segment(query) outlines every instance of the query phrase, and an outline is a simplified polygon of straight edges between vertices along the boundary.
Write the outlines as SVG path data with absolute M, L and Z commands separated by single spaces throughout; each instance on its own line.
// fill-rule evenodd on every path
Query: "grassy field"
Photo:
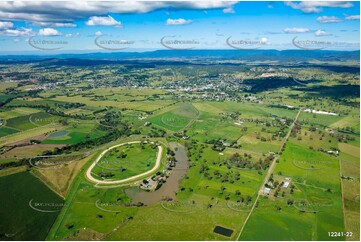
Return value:
M 260 201 L 260 207 L 255 210 L 245 228 L 244 232 L 241 237 L 241 240 L 267 240 L 267 235 L 276 240 L 296 239 L 307 240 L 344 240 L 344 237 L 328 237 L 328 231 L 344 231 L 344 220 L 342 210 L 342 203 L 338 160 L 331 156 L 313 151 L 303 146 L 288 142 L 285 151 L 282 155 L 276 167 L 274 174 L 282 174 L 279 179 L 283 177 L 288 177 L 292 179 L 296 192 L 289 194 L 287 191 L 285 196 L 273 197 L 271 194 L 269 199 L 263 197 Z M 266 227 L 266 223 L 269 229 L 267 233 L 259 233 L 258 231 Z M 288 203 L 288 199 L 292 199 L 294 203 L 292 207 Z M 304 201 L 304 206 L 299 205 L 300 201 Z
M 16 117 L 6 120 L 6 126 L 7 126 L 14 129 L 23 131 L 26 130 L 33 129 L 33 128 L 51 124 L 55 125 L 59 119 L 59 117 L 54 116 L 47 113 L 41 112 L 37 112 L 39 113 L 29 114 L 24 116 L 20 116 Z
M 0 177 L 0 193 L 2 204 L 0 211 L 1 218 L 0 225 L 0 233 L 2 236 L 1 240 L 44 240 L 48 232 L 53 224 L 63 205 L 63 200 L 53 192 L 38 179 L 28 172 L 22 172 L 16 174 Z
M 31 129 L 37 127 L 37 126 L 30 122 L 29 119 L 31 115 L 27 115 L 25 116 L 21 116 L 9 119 L 10 120 L 7 120 L 6 124 L 8 127 L 23 131 L 26 130 Z
M 164 203 L 163 206 L 158 204 L 153 206 L 149 206 L 142 208 L 135 214 L 134 218 L 123 225 L 115 232 L 111 236 L 107 237 L 110 240 L 173 240 L 176 238 L 181 238 L 181 240 L 227 240 L 234 239 L 235 231 L 230 238 L 215 234 L 213 230 L 217 224 L 236 231 L 245 218 L 246 214 L 241 212 L 237 212 L 227 207 L 227 203 L 223 201 L 210 200 L 210 197 L 194 194 L 188 201 L 176 203 Z M 143 233 L 145 227 L 149 229 L 147 233 Z M 213 204 L 211 208 L 208 208 L 208 204 Z
M 360 187 L 360 176 L 359 172 L 360 168 L 360 158 L 359 147 L 354 146 L 348 144 L 340 143 L 339 146 L 341 152 L 340 155 L 340 159 L 341 173 L 345 178 L 341 180 L 342 184 L 343 194 L 344 209 L 345 223 L 345 230 L 353 233 L 351 237 L 347 237 L 346 240 L 359 240 L 360 236 L 360 221 L 359 217 L 360 203 L 360 197 L 359 193 Z
M 70 157 L 70 163 L 65 165 L 60 165 L 56 166 L 51 169 L 33 169 L 34 174 L 55 191 L 63 197 L 65 197 L 69 190 L 71 184 L 76 176 L 81 170 L 82 168 L 91 157 L 86 157 L 82 159 L 75 159 L 75 156 L 73 161 Z
M 21 172 L 23 172 L 27 170 L 27 166 L 20 166 L 16 167 L 12 167 L 7 169 L 0 170 L 0 177 L 5 176 L 11 175 L 14 174 Z
M 188 130 L 187 134 L 191 135 L 193 138 L 203 142 L 210 139 L 225 139 L 233 141 L 238 139 L 241 136 L 242 132 L 240 127 L 231 123 L 221 122 L 218 117 L 204 112 L 202 112 L 198 121 L 194 122 Z
M 7 127 L 0 127 L 0 137 L 6 136 L 12 134 L 19 132 L 20 131 Z
M 274 116 L 292 118 L 296 115 L 297 111 L 284 108 L 278 108 L 252 103 L 248 103 L 242 102 L 244 103 L 228 102 L 210 102 L 204 101 L 206 102 L 195 102 L 194 105 L 198 110 L 215 114 L 226 112 L 240 112 L 242 118 L 261 118 Z
M 44 144 L 69 144 L 69 145 L 78 143 L 88 139 L 93 139 L 99 137 L 105 133 L 104 131 L 97 129 L 98 124 L 94 121 L 82 120 L 78 122 L 71 121 L 66 129 L 50 134 L 46 139 L 41 142 Z
M 166 112 L 162 112 L 148 119 L 148 121 L 158 126 L 166 129 L 172 131 L 178 131 L 186 127 L 190 122 L 196 118 L 197 118 L 198 112 L 196 108 L 190 103 L 185 102 L 183 103 L 179 103 L 173 106 L 175 108 L 170 111 Z
M 63 128 L 62 126 L 48 126 L 44 127 L 36 127 L 32 129 L 27 130 L 22 132 L 20 132 L 5 136 L 6 137 L 0 137 L 0 145 L 5 145 L 17 142 L 23 140 L 29 139 L 33 137 L 41 135 L 55 131 L 57 131 Z
M 158 150 L 156 145 L 148 144 L 141 145 L 139 144 L 131 144 L 129 145 L 121 146 L 113 149 L 103 156 L 101 160 L 97 164 L 92 171 L 96 178 L 103 177 L 99 174 L 104 173 L 110 173 L 113 175 L 110 177 L 105 178 L 117 180 L 123 179 L 139 174 L 146 172 L 154 167 Z
M 276 203 L 268 199 L 262 199 L 260 202 L 261 206 L 255 211 L 246 226 L 243 234 L 240 240 L 256 240 L 254 241 L 271 240 L 279 241 L 288 240 L 312 240 L 313 229 L 313 225 L 315 221 L 315 215 L 308 213 L 302 214 L 293 207 L 285 205 L 284 203 Z M 282 207 L 281 211 L 277 211 L 275 207 L 277 204 Z
M 1 112 L 0 113 L 0 119 L 4 119 L 4 120 L 13 118 L 25 115 L 33 114 L 34 113 L 41 112 L 41 110 L 30 108 L 23 107 L 19 108 L 15 108 Z
M 223 237 L 212 232 L 215 225 L 221 225 L 234 230 L 231 238 L 235 237 L 240 224 L 244 221 L 246 214 L 240 211 L 236 212 L 227 206 L 227 200 L 223 199 L 224 194 L 219 193 L 217 184 L 208 183 L 212 186 L 207 190 L 200 184 L 193 186 L 194 192 L 189 191 L 188 184 L 198 184 L 187 179 L 185 185 L 187 189 L 179 193 L 179 199 L 180 205 L 164 204 L 157 204 L 145 207 L 124 207 L 130 201 L 123 192 L 127 188 L 97 189 L 81 175 L 73 182 L 73 187 L 67 197 L 70 204 L 66 212 L 58 220 L 56 233 L 52 232 L 49 238 L 56 239 L 77 239 L 81 238 L 88 239 L 131 240 L 139 240 L 154 239 L 165 240 L 180 237 L 185 239 L 214 240 L 227 240 L 227 237 Z M 238 184 L 242 184 L 244 194 L 255 194 L 256 190 L 251 190 L 249 181 L 254 180 L 257 187 L 262 177 L 253 171 L 242 177 Z M 198 174 L 191 179 L 200 179 L 200 175 L 196 166 L 191 171 Z M 233 193 L 237 186 L 226 185 L 229 193 Z M 174 211 L 188 209 L 190 205 L 192 210 L 188 213 Z M 215 154 L 207 150 L 205 157 L 210 158 Z M 146 233 L 141 233 L 144 229 L 143 225 L 152 228 Z M 196 189 L 197 185 L 201 189 Z M 232 199 L 236 198 L 232 194 Z M 211 198 L 214 193 L 215 197 Z

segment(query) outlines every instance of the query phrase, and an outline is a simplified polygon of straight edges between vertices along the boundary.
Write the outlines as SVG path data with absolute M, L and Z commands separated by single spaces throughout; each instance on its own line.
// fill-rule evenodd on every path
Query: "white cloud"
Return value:
M 180 19 L 167 19 L 166 24 L 167 25 L 183 25 L 188 24 L 192 22 L 192 20 L 186 20 L 182 18 L 178 18 Z
M 108 15 L 109 16 L 103 17 L 95 16 L 91 16 L 87 22 L 86 21 L 86 25 L 91 26 L 121 26 L 121 22 L 117 21 L 112 17 Z
M 96 33 L 95 31 L 95 36 L 102 36 L 103 35 L 101 31 L 97 31 Z
M 14 24 L 11 22 L 1 22 L 0 20 L 0 29 L 8 29 L 13 28 Z
M 5 20 L 13 20 L 37 22 L 70 22 L 79 19 L 83 19 L 92 16 L 99 16 L 109 14 L 107 12 L 128 14 L 133 13 L 146 13 L 162 9 L 167 9 L 167 11 L 171 11 L 181 9 L 196 9 L 200 10 L 213 9 L 223 9 L 233 6 L 237 2 L 219 1 L 145 1 L 66 1 L 62 2 L 59 8 L 59 2 L 53 1 L 0 1 L 0 19 Z
M 223 13 L 228 13 L 232 14 L 236 12 L 234 11 L 233 7 L 229 7 L 224 9 L 223 8 Z
M 46 27 L 54 28 L 61 27 L 77 27 L 77 25 L 72 23 L 59 23 L 43 22 L 33 22 L 33 25 L 37 26 Z
M 70 33 L 69 33 L 64 36 L 68 38 L 79 37 L 80 35 L 80 33 L 78 32 L 74 34 Z
M 325 31 L 321 30 L 317 30 L 317 32 L 316 30 L 314 34 L 317 36 L 328 36 L 332 34 L 330 34 Z
M 285 2 L 286 5 L 292 7 L 293 9 L 297 9 L 300 10 L 305 13 L 318 13 L 323 11 L 323 7 L 332 8 L 349 8 L 353 7 L 353 3 L 346 1 L 304 1 L 299 3 L 295 2 Z
M 285 28 L 283 31 L 286 33 L 306 33 L 310 31 L 308 28 Z
M 271 4 L 269 4 L 268 3 L 267 8 L 272 9 L 275 7 Z
M 20 27 L 22 28 L 14 29 L 8 29 L 1 31 L 0 32 L 0 36 L 11 36 L 15 37 L 22 36 L 31 36 L 36 34 L 30 28 L 26 28 Z
M 77 27 L 77 25 L 72 23 L 55 23 L 50 26 L 54 27 Z
M 351 15 L 349 16 L 345 16 L 345 19 L 348 20 L 359 20 L 360 19 L 360 15 Z
M 342 20 L 335 16 L 321 16 L 316 19 L 316 20 L 320 22 L 321 23 L 334 23 L 341 22 Z
M 268 39 L 264 37 L 262 38 L 261 38 L 260 42 L 264 44 L 266 44 L 268 41 Z
M 43 36 L 57 36 L 62 35 L 58 30 L 51 28 L 42 28 L 44 29 L 40 29 L 38 33 L 38 35 Z

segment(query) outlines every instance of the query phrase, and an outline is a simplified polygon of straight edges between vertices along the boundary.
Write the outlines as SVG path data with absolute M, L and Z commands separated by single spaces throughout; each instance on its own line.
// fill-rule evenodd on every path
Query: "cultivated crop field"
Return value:
M 64 204 L 62 199 L 45 185 L 37 178 L 30 173 L 26 171 L 15 174 L 0 177 L 0 194 L 2 199 L 6 197 L 6 200 L 2 200 L 2 205 L 0 211 L 1 216 L 0 231 L 2 231 L 1 238 L 3 240 L 44 240 L 57 217 Z

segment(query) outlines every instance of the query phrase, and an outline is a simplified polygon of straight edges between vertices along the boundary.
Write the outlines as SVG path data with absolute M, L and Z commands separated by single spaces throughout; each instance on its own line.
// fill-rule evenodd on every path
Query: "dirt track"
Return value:
M 140 141 L 131 141 L 133 142 L 128 142 L 116 145 L 113 146 L 103 151 L 92 164 L 88 169 L 86 173 L 86 177 L 91 181 L 98 184 L 118 184 L 130 182 L 147 175 L 149 175 L 156 171 L 160 167 L 163 150 L 163 147 L 159 145 L 158 148 L 157 158 L 155 166 L 152 169 L 141 174 L 136 175 L 125 179 L 119 180 L 99 180 L 95 178 L 91 175 L 91 171 L 104 155 L 109 151 L 114 148 L 128 144 L 140 143 Z

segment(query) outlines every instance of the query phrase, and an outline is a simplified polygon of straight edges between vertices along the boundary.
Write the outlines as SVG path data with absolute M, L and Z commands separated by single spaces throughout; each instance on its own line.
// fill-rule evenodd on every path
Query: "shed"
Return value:
M 288 180 L 287 183 L 286 181 L 283 185 L 283 188 L 288 188 L 289 184 Z
M 266 187 L 265 189 L 264 187 L 264 193 L 268 195 L 270 193 L 271 189 Z

